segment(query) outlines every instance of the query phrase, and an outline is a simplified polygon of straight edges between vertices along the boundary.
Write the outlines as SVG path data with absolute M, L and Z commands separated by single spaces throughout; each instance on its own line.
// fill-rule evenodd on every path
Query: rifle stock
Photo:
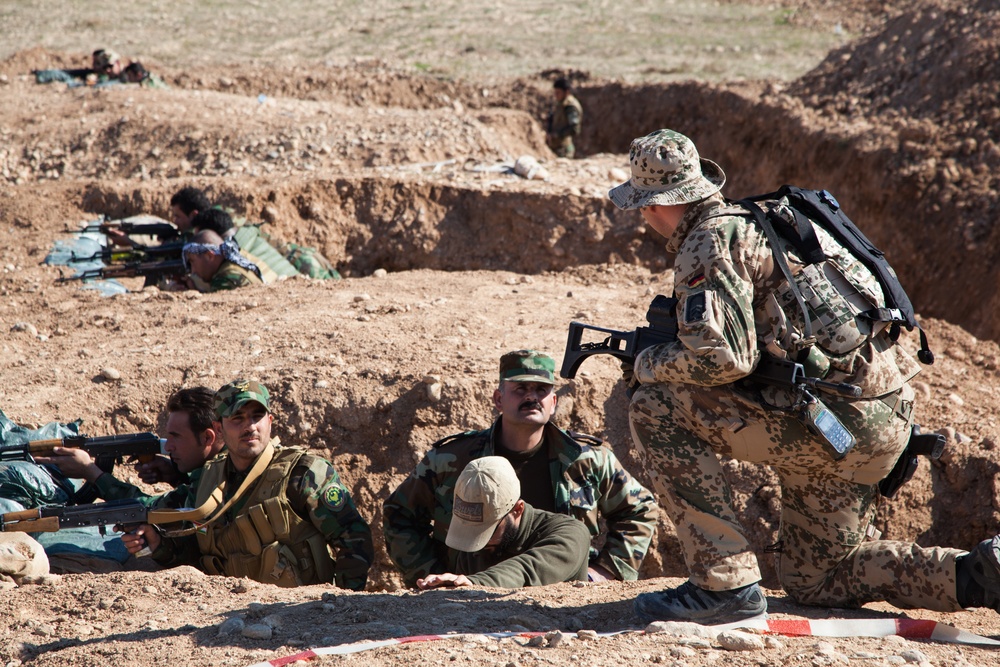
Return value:
M 651 325 L 647 327 L 638 327 L 632 331 L 621 331 L 594 326 L 575 321 L 570 323 L 566 348 L 560 372 L 561 377 L 568 379 L 574 378 L 582 362 L 591 356 L 599 354 L 609 354 L 623 361 L 631 363 L 640 352 L 648 347 L 677 340 L 676 299 L 658 295 L 651 302 L 645 318 Z M 595 331 L 606 335 L 602 342 L 583 343 L 582 338 L 585 331 Z

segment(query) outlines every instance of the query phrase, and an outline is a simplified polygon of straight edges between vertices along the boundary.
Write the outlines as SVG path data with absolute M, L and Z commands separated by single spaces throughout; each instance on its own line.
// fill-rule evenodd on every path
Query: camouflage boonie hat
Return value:
M 93 64 L 96 69 L 103 69 L 119 61 L 120 57 L 117 53 L 109 49 L 103 49 L 93 54 Z
M 547 384 L 556 384 L 555 371 L 555 363 L 552 358 L 542 353 L 532 350 L 519 350 L 502 355 L 500 362 L 500 381 L 527 382 L 535 382 Z
M 269 412 L 269 393 L 266 387 L 256 381 L 240 379 L 225 385 L 216 392 L 214 399 L 214 412 L 218 418 L 230 417 L 248 402 L 255 401 L 259 403 Z
M 700 157 L 694 143 L 684 135 L 668 129 L 662 129 L 632 141 L 629 157 L 632 175 L 630 180 L 608 191 L 611 200 L 619 209 L 633 209 L 655 205 L 671 205 L 684 204 L 702 200 L 718 192 L 725 185 L 726 177 L 722 169 L 716 163 Z

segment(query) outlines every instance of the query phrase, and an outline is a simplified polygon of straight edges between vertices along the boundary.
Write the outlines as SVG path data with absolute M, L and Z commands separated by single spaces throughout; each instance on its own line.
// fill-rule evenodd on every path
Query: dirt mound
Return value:
M 917 377 L 917 422 L 949 438 L 940 462 L 922 461 L 916 476 L 880 513 L 884 537 L 969 548 L 1000 526 L 999 348 L 994 227 L 997 192 L 997 13 L 991 4 L 843 2 L 845 28 L 871 31 L 795 83 L 630 85 L 574 73 L 587 118 L 579 143 L 582 160 L 559 160 L 546 149 L 541 122 L 554 70 L 515 80 L 455 80 L 412 71 L 384 61 L 158 68 L 173 86 L 168 91 L 37 86 L 28 72 L 37 67 L 78 66 L 90 56 L 31 49 L 0 62 L 0 226 L 5 232 L 0 267 L 0 408 L 24 425 L 80 418 L 93 435 L 161 428 L 163 400 L 180 385 L 217 386 L 239 375 L 256 376 L 271 388 L 281 440 L 331 457 L 375 531 L 378 558 L 367 594 L 332 593 L 325 588 L 284 591 L 192 571 L 73 576 L 4 593 L 1 612 L 7 620 L 0 658 L 40 665 L 173 662 L 243 665 L 293 652 L 297 647 L 443 631 L 571 628 L 624 629 L 635 625 L 630 598 L 678 580 L 532 590 L 510 594 L 445 592 L 417 596 L 402 591 L 381 544 L 381 502 L 436 438 L 491 422 L 497 358 L 506 350 L 532 346 L 560 356 L 571 319 L 622 329 L 640 326 L 651 296 L 672 291 L 661 239 L 607 201 L 606 190 L 623 179 L 629 140 L 666 124 L 687 133 L 730 175 L 726 193 L 735 197 L 791 183 L 830 189 L 891 259 L 925 321 L 938 361 Z M 169 294 L 150 289 L 109 298 L 54 281 L 59 271 L 40 264 L 54 241 L 83 220 L 148 213 L 167 216 L 169 195 L 193 184 L 277 238 L 317 246 L 347 278 L 326 283 L 297 279 L 220 295 Z M 365 656 L 367 664 L 468 662 L 530 664 L 576 660 L 610 666 L 646 653 L 661 662 L 672 649 L 648 637 L 628 637 L 541 651 L 515 641 L 385 649 Z M 630 442 L 618 364 L 598 357 L 560 391 L 559 425 L 605 437 L 640 480 L 647 480 Z M 771 471 L 728 461 L 739 513 L 771 587 L 777 580 L 766 546 L 776 541 L 780 490 Z M 664 519 L 641 576 L 684 577 L 673 527 Z M 814 640 L 801 639 L 747 658 L 754 664 L 805 660 Z M 936 664 L 993 659 L 982 650 L 921 645 Z M 950 620 L 969 630 L 998 634 L 993 611 L 952 617 L 921 612 L 920 617 Z M 888 641 L 839 639 L 836 646 L 848 653 L 890 656 Z M 525 180 L 510 172 L 514 157 L 538 156 L 549 180 Z M 219 632 L 226 620 L 269 628 L 269 639 Z M 706 650 L 672 655 L 700 667 L 733 657 Z M 776 614 L 816 615 L 771 593 Z M 789 21 L 834 8 L 804 1 Z M 891 616 L 899 611 L 872 604 L 859 614 Z

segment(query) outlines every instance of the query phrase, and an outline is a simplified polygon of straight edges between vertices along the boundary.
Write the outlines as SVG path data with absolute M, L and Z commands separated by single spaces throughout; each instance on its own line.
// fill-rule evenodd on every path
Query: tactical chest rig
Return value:
M 253 487 L 241 508 L 232 516 L 228 513 L 199 528 L 196 534 L 201 557 L 201 568 L 210 574 L 249 578 L 259 582 L 288 587 L 333 582 L 335 565 L 325 538 L 312 524 L 302 518 L 291 508 L 287 496 L 287 488 L 292 470 L 306 452 L 298 448 L 282 448 L 275 450 L 269 445 L 273 458 Z M 226 490 L 226 458 L 207 465 L 198 487 L 197 505 L 202 505 L 218 489 Z

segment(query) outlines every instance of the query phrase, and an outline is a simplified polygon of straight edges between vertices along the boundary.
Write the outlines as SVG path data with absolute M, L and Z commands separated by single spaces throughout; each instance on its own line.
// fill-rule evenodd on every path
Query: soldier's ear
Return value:
M 499 388 L 494 390 L 493 397 L 494 406 L 497 410 L 497 411 L 502 413 L 501 407 L 501 403 L 503 394 Z

